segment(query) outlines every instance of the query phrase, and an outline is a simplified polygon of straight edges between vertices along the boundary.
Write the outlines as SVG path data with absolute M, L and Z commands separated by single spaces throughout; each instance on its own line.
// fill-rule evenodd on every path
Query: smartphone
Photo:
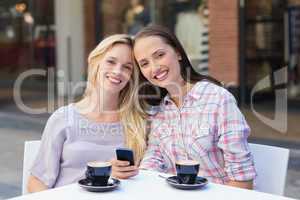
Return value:
M 132 150 L 128 148 L 117 148 L 116 151 L 117 160 L 125 161 L 129 161 L 130 165 L 134 165 L 134 154 Z

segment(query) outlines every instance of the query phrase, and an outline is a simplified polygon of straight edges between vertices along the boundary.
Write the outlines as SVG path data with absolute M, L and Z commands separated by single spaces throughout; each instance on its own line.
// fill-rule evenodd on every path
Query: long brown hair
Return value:
M 181 44 L 175 35 L 168 29 L 162 26 L 156 25 L 150 25 L 140 30 L 136 35 L 134 39 L 134 42 L 142 38 L 152 36 L 157 36 L 161 38 L 164 42 L 174 48 L 178 52 L 181 57 L 180 64 L 180 72 L 183 79 L 187 82 L 191 83 L 195 83 L 199 81 L 206 80 L 220 86 L 223 85 L 219 81 L 214 78 L 209 76 L 203 75 L 195 71 L 191 64 L 185 51 Z M 149 82 L 141 75 L 140 79 L 145 86 L 140 88 L 140 95 L 145 95 L 145 97 L 152 95 L 158 96 L 158 98 L 144 98 L 147 103 L 151 105 L 155 105 L 159 104 L 162 99 L 166 96 L 167 92 L 165 88 L 158 87 L 153 85 L 149 83 L 145 85 L 145 82 Z

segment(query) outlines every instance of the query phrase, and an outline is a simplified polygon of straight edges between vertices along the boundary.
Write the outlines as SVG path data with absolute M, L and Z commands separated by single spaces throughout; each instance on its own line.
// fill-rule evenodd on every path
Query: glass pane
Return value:
M 166 1 L 152 0 L 133 0 L 127 1 L 107 0 L 103 0 L 100 5 L 102 26 L 102 31 L 104 36 L 116 33 L 126 33 L 134 35 L 142 28 L 150 24 L 157 24 L 165 26 L 175 33 L 178 38 L 181 42 L 189 57 L 195 69 L 202 74 L 208 74 L 209 35 L 208 32 L 208 13 L 207 4 L 205 0 L 170 0 Z M 109 21 L 111 23 L 103 23 Z
M 0 52 L 1 56 L 0 65 L 0 74 L 2 81 L 6 80 L 11 82 L 23 72 L 30 69 L 47 69 L 55 66 L 55 37 L 54 14 L 54 4 L 53 0 L 45 0 L 41 1 L 37 0 L 25 0 L 21 1 L 13 0 L 1 1 L 0 6 Z M 45 81 L 47 77 L 40 76 L 38 81 Z
M 48 110 L 40 111 L 44 113 L 40 115 L 33 114 L 29 111 L 45 108 L 49 108 L 48 99 L 48 81 L 47 71 L 51 68 L 55 69 L 55 47 L 54 4 L 54 0 L 0 0 L 0 53 L 1 57 L 0 62 L 0 104 L 1 108 L 0 125 L 1 144 L 0 150 L 5 153 L 0 156 L 1 170 L 5 172 L 0 174 L 1 183 L 0 184 L 0 199 L 7 199 L 21 194 L 22 182 L 22 168 L 24 141 L 40 139 L 42 131 L 48 117 Z M 21 84 L 20 88 L 14 90 L 14 85 L 19 82 Z M 43 71 L 43 75 L 31 75 L 35 70 L 35 74 L 39 71 Z M 17 96 L 21 98 L 12 98 Z M 21 80 L 22 74 L 24 78 Z
M 203 0 L 178 0 L 160 1 L 156 0 L 155 3 L 156 11 L 153 15 L 156 19 L 155 23 L 163 25 L 169 27 L 176 35 L 180 41 L 186 51 L 189 58 L 193 66 L 197 72 L 204 74 L 208 74 L 209 48 L 209 10 L 207 7 L 207 2 Z
M 246 29 L 245 33 L 246 43 L 246 55 L 247 87 L 251 88 L 260 80 L 264 77 L 268 75 L 272 76 L 273 72 L 280 68 L 284 66 L 284 16 L 285 2 L 277 0 L 250 0 L 246 2 Z M 273 90 L 273 87 L 268 88 Z

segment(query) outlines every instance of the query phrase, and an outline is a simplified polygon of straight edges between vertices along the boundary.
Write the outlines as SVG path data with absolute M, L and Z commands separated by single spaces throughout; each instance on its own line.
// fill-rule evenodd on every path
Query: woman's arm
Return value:
M 253 181 L 230 181 L 226 184 L 230 186 L 237 187 L 247 189 L 251 189 L 252 191 L 253 187 Z
M 148 138 L 147 144 L 147 148 L 140 165 L 140 169 L 148 170 L 161 171 L 161 172 L 165 169 L 166 165 L 166 164 L 164 160 L 160 146 L 160 140 L 159 135 L 157 132 L 161 122 L 158 120 L 153 120 L 151 121 L 150 132 Z
M 28 180 L 27 187 L 27 191 L 30 193 L 39 192 L 45 190 L 49 189 L 48 188 L 44 183 L 37 178 L 31 175 L 30 175 Z
M 218 147 L 222 149 L 225 163 L 225 171 L 230 181 L 226 184 L 231 186 L 249 189 L 253 189 L 253 181 L 256 176 L 256 171 L 254 165 L 253 159 L 251 154 L 247 140 L 250 133 L 250 129 L 243 115 L 237 106 L 234 97 L 230 93 L 226 91 L 223 95 L 222 103 L 220 105 L 218 112 L 218 137 L 219 135 Z
M 66 124 L 63 110 L 58 110 L 50 116 L 49 120 L 48 120 L 43 133 L 39 150 L 35 159 L 29 171 L 31 175 L 27 183 L 27 187 L 29 192 L 35 192 L 55 187 L 56 181 L 59 175 L 60 168 L 60 164 L 61 156 L 66 135 Z

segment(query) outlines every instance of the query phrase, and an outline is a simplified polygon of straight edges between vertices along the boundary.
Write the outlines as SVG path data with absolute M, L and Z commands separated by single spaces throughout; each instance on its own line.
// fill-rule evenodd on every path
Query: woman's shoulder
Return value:
M 196 83 L 194 87 L 195 87 L 193 92 L 199 96 L 203 97 L 203 99 L 207 99 L 208 97 L 209 96 L 210 98 L 208 99 L 213 99 L 219 102 L 223 101 L 227 99 L 233 99 L 235 100 L 234 96 L 227 90 L 224 86 L 218 85 L 209 81 L 200 81 Z M 207 98 L 205 97 L 207 96 Z
M 63 106 L 62 106 L 58 108 L 51 114 L 49 119 L 54 119 L 58 118 L 62 119 L 63 118 L 69 114 L 70 114 L 70 111 L 72 111 L 72 106 L 70 103 L 69 105 Z
M 70 126 L 69 120 L 71 115 L 72 109 L 69 104 L 68 106 L 63 106 L 54 111 L 49 118 L 44 129 L 43 133 L 43 137 L 47 139 L 52 138 L 58 138 L 65 137 L 65 135 L 67 132 L 67 130 Z
M 64 106 L 60 107 L 51 114 L 49 118 L 47 123 L 53 124 L 60 125 L 65 127 L 69 125 L 70 121 L 72 121 L 71 119 L 75 118 L 74 117 L 74 109 L 72 104 L 71 104 Z

